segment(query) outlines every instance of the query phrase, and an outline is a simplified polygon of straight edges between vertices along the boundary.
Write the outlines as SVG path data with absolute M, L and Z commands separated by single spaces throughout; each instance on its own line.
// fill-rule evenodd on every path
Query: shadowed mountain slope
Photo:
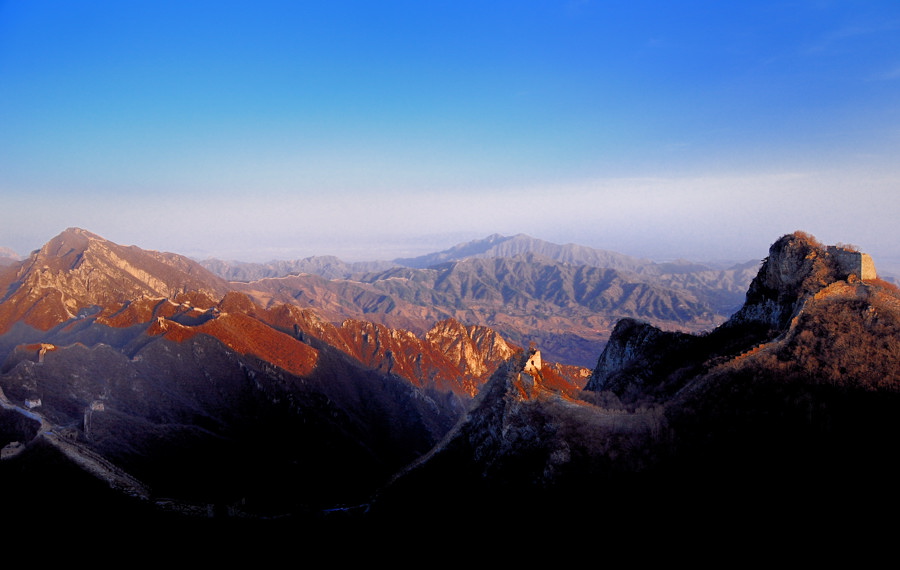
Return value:
M 601 536 L 636 538 L 625 529 L 639 529 L 649 539 L 704 537 L 750 538 L 762 520 L 775 534 L 797 532 L 807 538 L 842 537 L 845 541 L 879 535 L 875 512 L 900 506 L 900 495 L 891 483 L 900 473 L 891 455 L 900 430 L 900 291 L 877 278 L 865 278 L 810 236 L 799 232 L 777 239 L 747 293 L 745 304 L 728 322 L 703 335 L 667 332 L 630 318 L 618 323 L 586 389 L 578 398 L 566 398 L 530 379 L 525 355 L 511 358 L 484 388 L 466 418 L 427 457 L 403 473 L 377 497 L 373 514 L 391 520 L 464 515 L 490 523 L 519 524 L 590 519 Z

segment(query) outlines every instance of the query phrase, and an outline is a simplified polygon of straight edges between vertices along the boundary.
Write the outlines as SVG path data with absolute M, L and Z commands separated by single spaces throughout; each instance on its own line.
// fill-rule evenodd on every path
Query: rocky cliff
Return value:
M 611 390 L 622 396 L 632 398 L 664 390 L 669 394 L 683 385 L 685 369 L 695 374 L 697 363 L 731 357 L 759 346 L 785 334 L 807 303 L 823 290 L 835 283 L 860 282 L 859 276 L 845 272 L 833 249 L 822 245 L 812 236 L 803 232 L 796 232 L 781 237 L 773 243 L 755 278 L 751 281 L 743 306 L 725 322 L 707 335 L 696 336 L 665 332 L 651 325 L 631 320 L 620 321 L 599 359 L 586 389 L 593 391 Z
M 750 284 L 744 305 L 730 320 L 730 326 L 755 325 L 768 327 L 774 334 L 783 330 L 802 307 L 803 303 L 812 295 L 829 284 L 846 278 L 835 259 L 823 245 L 810 235 L 801 231 L 784 236 L 772 244 L 769 253 L 757 275 Z

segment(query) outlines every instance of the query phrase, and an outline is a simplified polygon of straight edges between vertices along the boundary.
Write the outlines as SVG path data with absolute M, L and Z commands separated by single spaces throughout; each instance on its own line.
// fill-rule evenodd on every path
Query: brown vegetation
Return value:
M 812 300 L 798 317 L 788 336 L 778 349 L 760 354 L 754 361 L 754 365 L 767 370 L 768 374 L 792 378 L 802 378 L 809 382 L 874 390 L 900 391 L 900 338 L 897 333 L 900 328 L 900 314 L 897 310 L 896 288 L 882 288 L 890 294 L 885 296 L 862 284 L 857 285 L 832 296 L 827 294 Z

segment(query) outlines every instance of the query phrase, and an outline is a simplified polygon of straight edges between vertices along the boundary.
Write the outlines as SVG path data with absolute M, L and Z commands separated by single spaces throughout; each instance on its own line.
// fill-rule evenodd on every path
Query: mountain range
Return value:
M 300 512 L 366 496 L 377 483 L 434 445 L 463 414 L 469 402 L 497 366 L 520 350 L 487 327 L 446 319 L 434 321 L 422 335 L 351 317 L 332 322 L 298 298 L 297 288 L 278 289 L 278 279 L 246 284 L 230 283 L 183 256 L 115 244 L 87 231 L 71 227 L 23 260 L 0 270 L 0 411 L 1 441 L 12 464 L 55 453 L 89 464 L 95 476 L 115 479 L 133 494 L 167 504 L 172 510 L 189 512 L 199 504 L 245 509 L 259 516 Z M 553 380 L 562 391 L 576 391 L 585 385 L 589 370 L 557 363 Z M 30 478 L 12 484 L 33 489 L 38 497 L 61 482 Z M 349 305 L 358 307 L 379 296 L 350 285 Z M 331 287 L 312 304 L 327 307 Z M 0 471 L 13 478 L 16 469 Z
M 570 525 L 586 516 L 599 536 L 648 523 L 662 534 L 676 531 L 686 512 L 699 532 L 788 511 L 796 523 L 844 529 L 846 521 L 868 521 L 868 506 L 897 507 L 892 453 L 900 419 L 900 293 L 894 284 L 878 278 L 865 254 L 824 245 L 800 231 L 777 238 L 764 260 L 721 269 L 688 262 L 660 264 L 573 246 L 558 246 L 523 236 L 494 236 L 421 258 L 362 266 L 309 261 L 301 273 L 276 273 L 238 280 L 222 264 L 116 244 L 85 230 L 71 227 L 33 253 L 0 268 L 0 485 L 6 491 L 5 520 L 79 520 L 88 512 L 97 520 L 191 523 L 253 521 L 253 529 L 294 529 L 306 524 L 364 527 L 404 523 L 458 529 L 459 521 L 529 525 L 551 520 Z
M 18 256 L 12 249 L 5 247 L 0 247 L 0 266 L 6 265 L 10 265 L 18 261 Z
M 689 261 L 661 263 L 572 244 L 560 245 L 521 234 L 509 237 L 497 234 L 429 255 L 386 262 L 344 263 L 332 257 L 314 257 L 301 260 L 255 264 L 206 259 L 199 263 L 226 280 L 245 282 L 240 288 L 263 298 L 312 306 L 332 320 L 362 318 L 422 334 L 434 321 L 449 318 L 490 327 L 519 345 L 536 342 L 550 359 L 585 367 L 594 366 L 596 356 L 618 319 L 626 316 L 644 319 L 668 329 L 698 332 L 722 323 L 741 304 L 745 290 L 760 264 L 752 261 L 723 268 Z

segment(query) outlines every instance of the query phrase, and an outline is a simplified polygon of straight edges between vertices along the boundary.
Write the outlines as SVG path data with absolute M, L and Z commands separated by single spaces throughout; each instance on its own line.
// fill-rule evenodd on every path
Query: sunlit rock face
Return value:
M 730 319 L 730 324 L 735 325 L 752 323 L 769 327 L 773 331 L 783 330 L 811 296 L 834 282 L 849 279 L 872 279 L 876 277 L 873 263 L 868 255 L 833 246 L 824 246 L 809 234 L 800 231 L 780 237 L 770 248 L 769 254 L 749 288 L 744 306 Z
M 485 379 L 501 363 L 512 355 L 517 350 L 490 328 L 481 326 L 464 326 L 457 321 L 450 319 L 437 323 L 424 337 L 439 350 L 452 362 L 456 363 L 459 370 L 464 370 L 477 377 Z
M 492 371 L 516 349 L 490 328 L 479 326 L 464 326 L 454 319 L 443 319 L 421 334 L 356 318 L 345 319 L 340 325 L 325 320 L 313 311 L 290 304 L 289 299 L 281 303 L 251 288 L 246 293 L 183 256 L 121 246 L 82 229 L 71 228 L 58 235 L 24 261 L 0 274 L 8 294 L 0 303 L 0 332 L 19 322 L 42 331 L 90 315 L 90 321 L 120 330 L 143 324 L 147 333 L 182 342 L 198 334 L 209 334 L 242 354 L 252 355 L 297 375 L 309 374 L 319 360 L 312 341 L 334 347 L 378 372 L 399 376 L 421 388 L 431 388 L 468 398 L 474 396 Z
M 44 330 L 76 316 L 82 311 L 144 297 L 168 298 L 187 291 L 202 292 L 219 299 L 227 290 L 226 282 L 188 259 L 177 255 L 148 251 L 133 247 L 120 246 L 84 230 L 70 228 L 54 238 L 11 271 L 4 272 L 0 284 L 7 292 L 0 314 L 0 330 L 19 320 Z

